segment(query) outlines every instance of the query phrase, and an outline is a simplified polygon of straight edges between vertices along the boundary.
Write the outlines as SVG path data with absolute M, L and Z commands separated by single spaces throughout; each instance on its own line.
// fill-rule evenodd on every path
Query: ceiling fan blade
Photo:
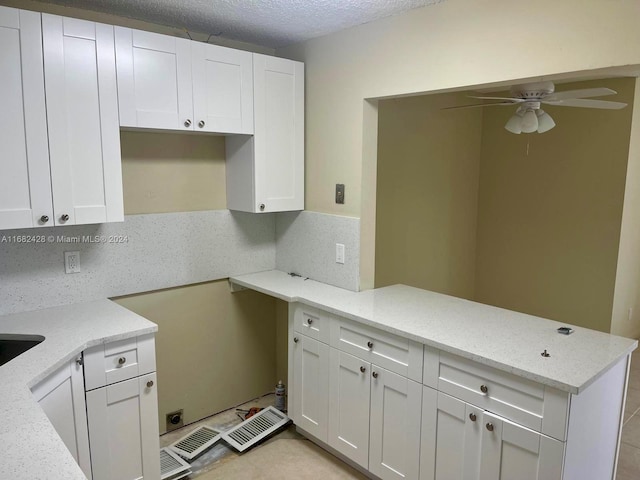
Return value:
M 621 109 L 627 106 L 626 103 L 606 101 L 587 99 L 570 99 L 558 101 L 547 101 L 546 99 L 541 102 L 542 103 L 558 106 L 579 107 L 586 108 L 605 109 L 616 110 Z
M 556 92 L 545 97 L 544 96 L 544 100 L 554 100 L 577 99 L 593 97 L 598 97 L 616 94 L 617 92 L 611 89 L 607 88 L 590 88 L 588 89 L 584 89 Z
M 468 95 L 468 98 L 470 98 L 488 100 L 502 100 L 511 102 L 513 104 L 521 103 L 525 101 L 525 100 L 519 98 L 509 97 L 500 97 L 478 96 L 474 96 Z
M 442 108 L 442 110 L 462 109 L 469 108 L 483 107 L 494 106 L 512 106 L 515 104 L 512 102 L 502 102 L 498 103 L 486 103 L 466 105 L 459 106 L 447 107 Z

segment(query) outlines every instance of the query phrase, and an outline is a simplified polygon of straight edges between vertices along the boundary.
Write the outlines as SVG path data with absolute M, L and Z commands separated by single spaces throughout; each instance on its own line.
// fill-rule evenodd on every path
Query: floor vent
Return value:
M 183 478 L 192 473 L 190 469 L 190 465 L 187 463 L 177 455 L 167 448 L 162 448 L 160 451 L 161 475 L 161 480 L 178 480 Z
M 222 433 L 222 438 L 234 448 L 241 452 L 246 450 L 282 427 L 287 424 L 290 420 L 286 415 L 273 407 L 269 406 L 251 417 L 235 427 Z
M 201 426 L 169 446 L 169 448 L 179 455 L 188 460 L 192 460 L 196 457 L 215 444 L 221 438 L 219 430 L 206 426 Z

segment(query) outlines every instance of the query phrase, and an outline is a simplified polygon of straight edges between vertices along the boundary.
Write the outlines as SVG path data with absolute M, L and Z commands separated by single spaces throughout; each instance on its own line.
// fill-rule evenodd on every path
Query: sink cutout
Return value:
M 8 334 L 0 334 L 0 366 L 5 364 L 25 352 L 34 347 L 45 340 L 45 337 L 38 335 Z

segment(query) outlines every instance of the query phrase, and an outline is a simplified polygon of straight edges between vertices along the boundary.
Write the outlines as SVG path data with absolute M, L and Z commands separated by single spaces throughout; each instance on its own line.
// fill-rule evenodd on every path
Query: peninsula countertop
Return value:
M 49 480 L 53 478 L 72 480 L 86 478 L 32 394 L 31 388 L 88 347 L 157 331 L 157 325 L 130 311 L 108 300 L 97 301 L 0 316 L 0 334 L 29 334 L 45 336 L 45 341 L 0 367 L 0 410 L 3 420 L 0 436 L 0 478 L 12 479 Z
M 404 337 L 573 394 L 578 394 L 621 359 L 637 348 L 639 341 L 571 325 L 575 332 L 568 336 L 557 333 L 557 328 L 567 324 L 403 285 L 397 285 L 359 292 L 350 291 L 300 277 L 295 277 L 283 272 L 273 270 L 229 278 L 232 285 L 255 290 L 289 302 L 299 302 Z M 550 357 L 540 355 L 545 349 Z

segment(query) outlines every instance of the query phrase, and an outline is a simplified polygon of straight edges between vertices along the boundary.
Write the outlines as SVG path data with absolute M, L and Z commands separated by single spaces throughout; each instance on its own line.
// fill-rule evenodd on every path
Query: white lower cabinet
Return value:
M 422 385 L 397 374 L 372 365 L 370 420 L 369 471 L 383 479 L 393 479 L 418 478 L 419 472 L 420 442 L 420 416 L 422 396 Z
M 329 346 L 304 335 L 299 334 L 294 337 L 293 353 L 295 358 L 294 363 L 294 385 L 295 391 L 289 413 L 297 424 L 303 429 L 325 443 L 327 439 L 329 366 Z
M 416 349 L 416 343 L 400 336 L 300 304 L 292 304 L 289 312 L 290 354 L 290 401 L 294 422 L 305 432 L 373 476 L 382 479 L 462 480 L 615 480 L 629 359 L 624 357 L 578 394 L 571 394 L 541 383 L 427 346 Z
M 370 391 L 371 379 L 371 364 L 349 354 L 330 347 L 329 392 L 329 433 L 328 444 L 332 447 L 364 468 L 368 468 L 369 452 Z
M 156 374 L 152 373 L 87 392 L 87 409 L 94 480 L 123 480 L 146 479 L 155 480 L 160 478 L 159 443 L 159 435 L 156 384 Z
M 157 383 L 155 369 L 155 345 L 153 333 L 134 338 L 112 342 L 87 349 L 84 354 L 86 376 L 85 380 L 87 411 L 93 480 L 158 480 L 160 476 L 159 437 L 157 394 Z
M 92 479 L 87 426 L 82 362 L 74 358 L 32 389 L 34 396 L 70 452 L 88 479 Z
M 424 386 L 423 399 L 421 460 L 420 480 L 561 480 L 564 449 L 563 443 L 514 423 L 443 393 Z
M 382 479 L 418 478 L 420 447 L 420 418 L 422 385 L 334 348 L 330 348 L 329 427 L 329 445 L 358 464 Z

